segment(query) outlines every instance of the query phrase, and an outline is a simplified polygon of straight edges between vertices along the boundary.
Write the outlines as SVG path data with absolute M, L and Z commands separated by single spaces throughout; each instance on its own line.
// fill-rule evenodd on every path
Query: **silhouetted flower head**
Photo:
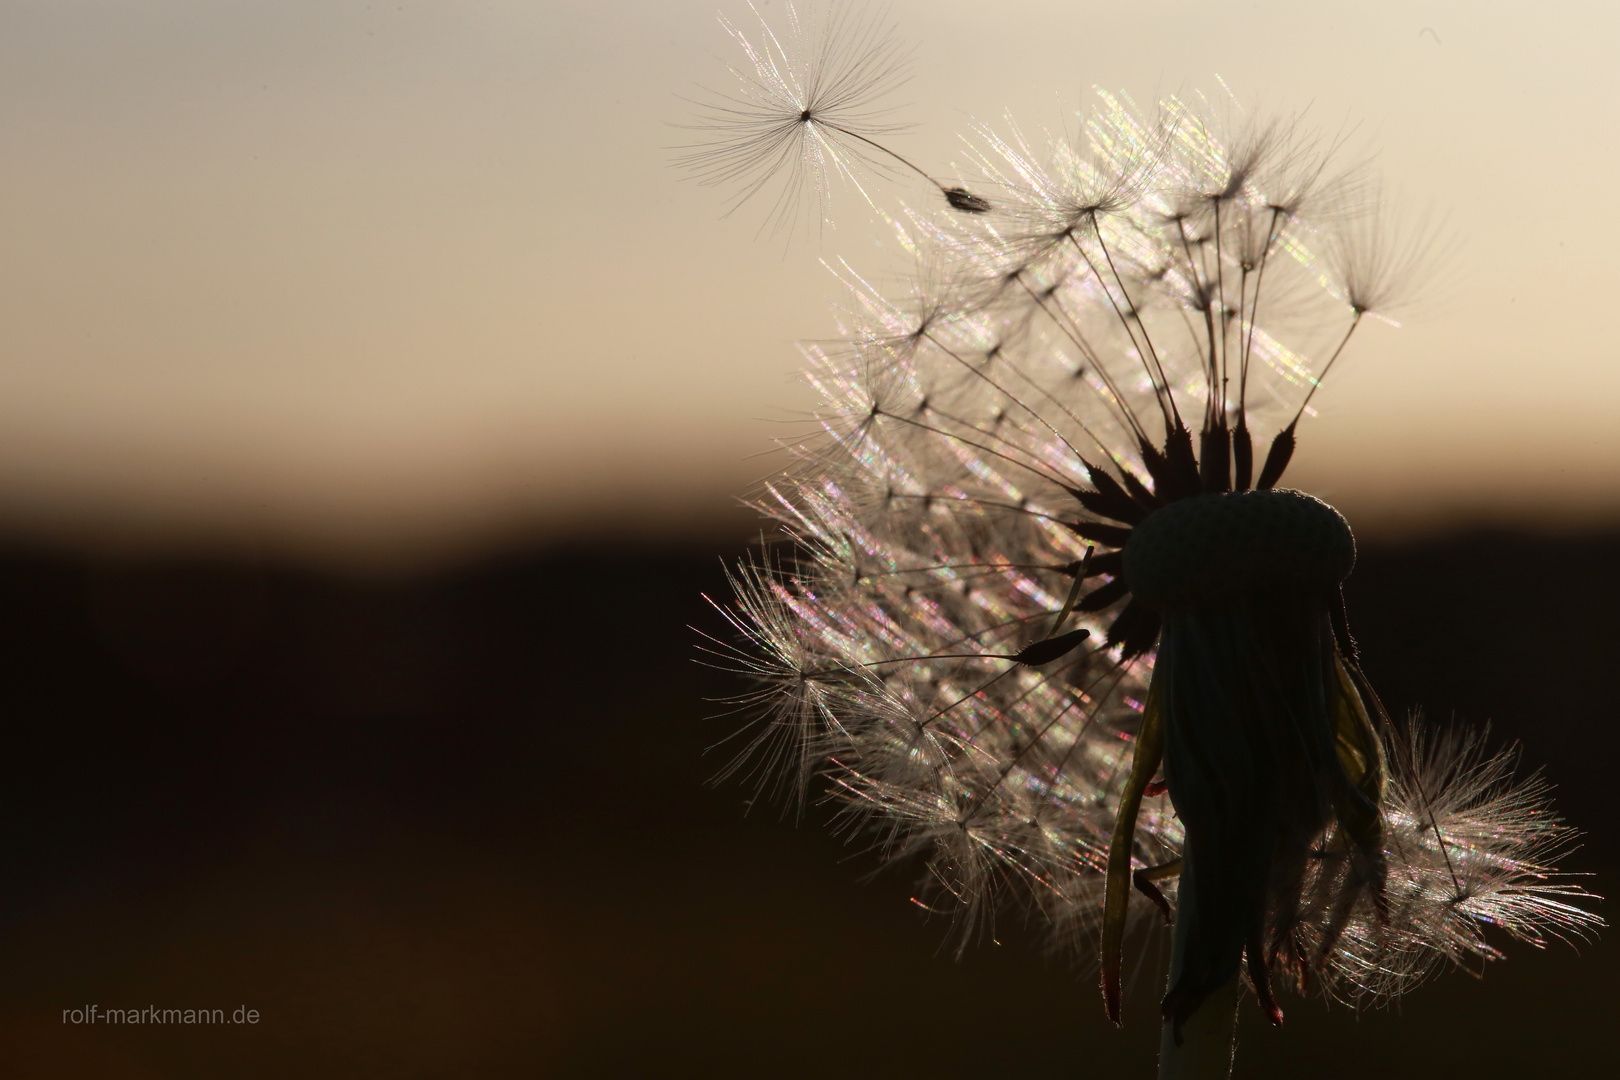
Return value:
M 1440 965 L 1494 957 L 1483 926 L 1534 942 L 1598 925 L 1551 865 L 1568 835 L 1548 809 L 1544 783 L 1514 784 L 1512 760 L 1390 720 L 1360 669 L 1340 589 L 1356 558 L 1351 528 L 1332 506 L 1281 486 L 1310 397 L 1366 316 L 1398 301 L 1417 264 L 1385 235 L 1357 171 L 1337 168 L 1335 149 L 1284 120 L 1222 130 L 1203 108 L 1172 98 L 1145 112 L 1123 96 L 1102 94 L 1078 139 L 1036 153 L 1019 133 L 978 132 L 988 204 L 973 216 L 910 214 L 905 244 L 925 253 L 926 281 L 897 303 L 857 279 L 843 343 L 808 349 L 809 379 L 824 401 L 819 436 L 795 445 L 796 464 L 766 485 L 755 505 L 787 535 L 772 557 L 739 570 L 731 616 L 743 641 L 715 649 L 759 683 L 755 763 L 791 772 L 800 791 L 818 774 L 847 818 L 894 860 L 924 859 L 935 896 L 921 902 L 955 911 L 964 944 L 1003 899 L 1032 903 L 1065 947 L 1100 956 L 1106 1009 L 1119 1018 L 1122 939 L 1131 920 L 1177 920 L 1177 971 L 1163 1008 L 1176 1026 L 1240 970 L 1275 1021 L 1274 979 L 1350 998 L 1387 998 Z

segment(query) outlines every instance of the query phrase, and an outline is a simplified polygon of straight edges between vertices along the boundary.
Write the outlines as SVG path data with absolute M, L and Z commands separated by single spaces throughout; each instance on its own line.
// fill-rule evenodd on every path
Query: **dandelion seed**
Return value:
M 881 102 L 908 79 L 906 53 L 879 15 L 861 18 L 847 4 L 809 10 L 804 15 L 790 2 L 783 7 L 787 33 L 779 37 L 761 17 L 760 31 L 751 38 L 722 17 L 721 22 L 749 59 L 752 71 L 732 70 L 740 83 L 736 92 L 699 101 L 699 120 L 684 126 L 707 134 L 703 141 L 683 147 L 678 163 L 707 186 L 740 187 L 732 211 L 777 184 L 767 223 L 779 228 L 793 223 L 804 189 L 813 187 L 819 203 L 815 223 L 829 222 L 832 180 L 842 177 L 871 202 L 858 174 L 861 169 L 887 174 L 899 169 L 916 174 L 938 189 L 952 209 L 973 215 L 988 213 L 991 203 L 962 186 L 945 184 L 885 145 L 883 140 L 908 128 L 889 119 L 894 110 Z
M 1326 245 L 1325 260 L 1328 268 L 1323 280 L 1330 290 L 1358 315 L 1365 313 L 1387 317 L 1400 308 L 1423 298 L 1425 278 L 1437 260 L 1439 229 L 1431 224 L 1391 223 L 1384 201 L 1374 197 L 1367 212 L 1346 228 L 1335 230 Z
M 1243 983 L 1278 1024 L 1277 984 L 1359 1001 L 1388 999 L 1444 964 L 1492 958 L 1484 925 L 1529 942 L 1588 934 L 1600 924 L 1553 865 L 1571 834 L 1549 813 L 1544 782 L 1513 783 L 1514 756 L 1488 757 L 1478 741 L 1395 725 L 1360 670 L 1340 587 L 1355 562 L 1354 536 L 1336 509 L 1281 487 L 1308 403 L 1367 315 L 1398 305 L 1417 278 L 1424 243 L 1390 243 L 1358 177 L 1295 122 L 1257 122 L 1224 136 L 1203 110 L 1173 98 L 1149 114 L 1105 93 L 1080 136 L 1038 156 L 1023 135 L 978 131 L 985 185 L 1003 193 L 987 214 L 936 220 L 913 214 L 904 246 L 926 254 L 922 301 L 889 303 L 852 272 L 853 315 L 841 347 L 808 349 L 810 383 L 823 398 L 819 436 L 796 445 L 797 463 L 766 485 L 754 505 L 783 528 L 793 561 L 743 569 L 729 617 L 743 637 L 732 666 L 756 680 L 761 766 L 794 768 L 799 792 L 819 776 L 843 817 L 895 862 L 921 858 L 933 888 L 918 904 L 955 912 L 958 949 L 977 938 L 1003 903 L 1028 903 L 1045 918 L 1059 947 L 1100 960 L 1105 1012 L 1120 1020 L 1124 942 L 1133 923 L 1175 925 L 1162 1060 L 1225 1075 L 1236 992 Z M 1256 474 L 1251 430 L 1276 432 Z

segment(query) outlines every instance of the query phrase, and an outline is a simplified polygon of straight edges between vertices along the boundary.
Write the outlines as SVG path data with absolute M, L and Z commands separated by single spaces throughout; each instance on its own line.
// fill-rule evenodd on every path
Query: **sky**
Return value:
M 346 2 L 339 0 L 6 0 L 0 17 L 0 531 L 68 544 L 255 548 L 320 561 L 409 564 L 454 557 L 519 537 L 691 535 L 747 526 L 733 499 L 772 467 L 773 422 L 814 404 L 795 376 L 798 340 L 829 337 L 841 287 L 824 263 L 884 264 L 882 231 L 850 198 L 822 236 L 760 236 L 763 206 L 726 215 L 726 193 L 694 184 L 672 165 L 699 87 L 726 88 L 737 53 L 714 16 L 753 19 L 744 3 Z M 1613 187 L 1620 165 L 1611 46 L 1620 36 L 1620 9 L 1609 3 L 1120 3 L 895 1 L 888 17 L 914 54 L 896 114 L 917 126 L 896 147 L 940 174 L 966 164 L 961 131 L 1011 115 L 1028 131 L 1071 129 L 1093 86 L 1153 96 L 1224 85 L 1259 111 L 1295 112 L 1367 150 L 1400 208 L 1444 224 L 1450 253 L 1422 304 L 1359 337 L 1315 403 L 1290 479 L 1342 507 L 1363 535 L 1393 538 L 1461 526 L 1600 527 L 1620 521 L 1620 355 L 1604 321 L 1620 281 Z M 918 191 L 893 183 L 879 198 L 916 199 Z

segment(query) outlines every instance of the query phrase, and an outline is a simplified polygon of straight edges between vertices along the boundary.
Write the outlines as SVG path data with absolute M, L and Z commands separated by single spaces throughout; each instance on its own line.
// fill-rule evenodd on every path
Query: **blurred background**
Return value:
M 0 767 L 0 1045 L 19 1076 L 964 1076 L 1022 1069 L 1147 1071 L 1156 1035 L 1150 973 L 1122 1033 L 1103 1024 L 1092 975 L 1044 959 L 1019 925 L 957 963 L 908 900 L 912 884 L 828 836 L 815 809 L 797 827 L 734 786 L 708 787 L 734 720 L 709 718 L 735 683 L 693 663 L 694 627 L 719 632 L 705 603 L 754 525 L 733 499 L 771 469 L 772 424 L 814 404 L 794 379 L 797 340 L 832 334 L 836 259 L 880 275 L 897 271 L 869 209 L 836 190 L 834 230 L 759 235 L 765 213 L 683 180 L 670 164 L 699 86 L 726 88 L 735 52 L 706 3 L 7 0 L 0 16 L 0 628 L 7 749 Z M 966 161 L 957 132 L 1010 111 L 1027 131 L 1070 128 L 1092 85 L 1152 96 L 1226 84 L 1240 102 L 1293 112 L 1371 152 L 1401 206 L 1445 222 L 1456 249 L 1421 305 L 1359 337 L 1303 431 L 1290 479 L 1344 508 L 1365 548 L 1348 593 L 1352 620 L 1385 702 L 1521 739 L 1587 841 L 1569 863 L 1605 893 L 1620 861 L 1609 670 L 1620 641 L 1620 366 L 1600 313 L 1613 305 L 1619 89 L 1607 73 L 1620 13 L 1600 3 L 1014 3 L 1003 7 L 903 0 L 888 10 L 915 57 L 895 148 L 945 175 Z M 1360 1017 L 1296 1000 L 1280 1033 L 1248 1017 L 1238 1073 L 1533 1075 L 1599 1060 L 1601 1022 L 1616 1015 L 1611 944 L 1514 948 L 1479 981 L 1452 973 L 1393 1011 Z M 64 1026 L 61 1010 L 89 1006 L 258 1008 L 252 1029 Z

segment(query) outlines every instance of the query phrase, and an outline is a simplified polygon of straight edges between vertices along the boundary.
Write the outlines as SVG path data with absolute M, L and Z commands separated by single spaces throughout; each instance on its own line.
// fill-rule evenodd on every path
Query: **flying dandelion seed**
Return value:
M 842 177 L 870 203 L 860 172 L 891 173 L 898 169 L 914 173 L 938 189 L 950 207 L 968 215 L 988 212 L 990 203 L 963 187 L 944 183 L 884 145 L 883 140 L 907 128 L 888 119 L 893 110 L 882 101 L 907 80 L 907 55 L 881 17 L 861 18 L 844 6 L 809 11 L 805 16 L 791 2 L 783 7 L 788 33 L 780 37 L 761 17 L 759 30 L 752 38 L 722 17 L 721 23 L 750 61 L 751 70 L 731 69 L 739 82 L 734 94 L 714 93 L 698 103 L 699 119 L 686 127 L 704 133 L 700 142 L 682 147 L 681 164 L 703 184 L 739 187 L 732 210 L 774 189 L 767 222 L 779 229 L 794 223 L 805 188 L 814 188 L 819 211 L 811 220 L 819 225 L 830 220 L 832 181 Z
M 1123 941 L 1132 922 L 1172 921 L 1174 933 L 1161 1068 L 1178 1075 L 1227 1075 L 1239 983 L 1280 1023 L 1274 983 L 1355 1001 L 1388 1000 L 1441 966 L 1494 959 L 1484 926 L 1535 944 L 1596 929 L 1585 893 L 1553 868 L 1571 835 L 1551 813 L 1543 781 L 1514 782 L 1514 756 L 1489 757 L 1477 741 L 1394 724 L 1360 670 L 1340 589 L 1356 558 L 1349 524 L 1327 503 L 1281 487 L 1306 407 L 1367 316 L 1387 312 L 1419 278 L 1426 239 L 1392 237 L 1359 169 L 1338 167 L 1336 142 L 1313 139 L 1292 122 L 1217 125 L 1208 106 L 1172 98 L 1145 112 L 1123 96 L 1101 94 L 1078 139 L 1037 154 L 1020 133 L 977 132 L 989 212 L 968 217 L 904 214 L 907 248 L 926 252 L 927 273 L 905 302 L 891 302 L 856 276 L 842 343 L 808 349 L 809 380 L 824 401 L 819 435 L 794 447 L 798 460 L 755 501 L 788 542 L 738 572 L 728 617 L 742 638 L 710 650 L 758 684 L 740 703 L 759 711 L 742 767 L 803 794 L 820 775 L 847 823 L 875 834 L 887 859 L 925 861 L 933 908 L 953 911 L 957 948 L 968 945 L 1006 901 L 1034 905 L 1062 948 L 1099 958 L 1106 1014 L 1120 1020 Z M 1253 432 L 1273 432 L 1262 456 Z

